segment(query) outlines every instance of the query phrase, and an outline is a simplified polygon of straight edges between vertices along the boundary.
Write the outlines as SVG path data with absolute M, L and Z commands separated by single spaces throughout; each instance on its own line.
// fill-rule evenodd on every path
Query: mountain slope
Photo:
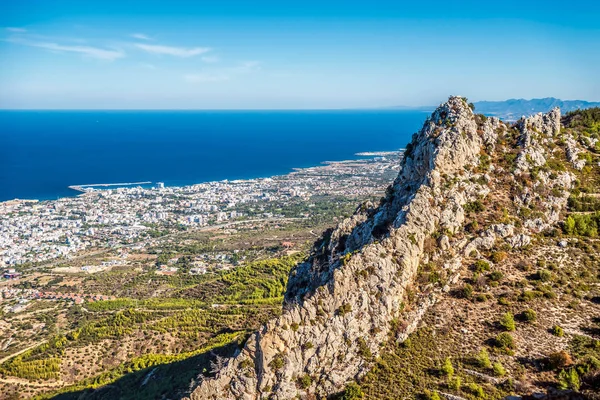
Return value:
M 190 399 L 279 399 L 323 397 L 343 391 L 347 383 L 365 376 L 388 343 L 403 341 L 418 328 L 422 319 L 431 317 L 430 309 L 440 297 L 445 300 L 466 273 L 465 265 L 476 264 L 485 272 L 485 256 L 498 245 L 516 251 L 530 248 L 537 236 L 553 228 L 563 216 L 578 172 L 593 167 L 579 155 L 587 152 L 571 135 L 561 135 L 560 111 L 556 109 L 547 114 L 520 120 L 515 126 L 508 126 L 497 119 L 475 115 L 464 98 L 452 97 L 432 114 L 407 148 L 400 173 L 378 205 L 362 204 L 353 215 L 316 242 L 308 261 L 297 266 L 290 274 L 282 315 L 251 336 L 237 357 L 225 361 L 215 376 L 205 377 L 190 393 Z M 422 282 L 424 270 L 428 280 Z

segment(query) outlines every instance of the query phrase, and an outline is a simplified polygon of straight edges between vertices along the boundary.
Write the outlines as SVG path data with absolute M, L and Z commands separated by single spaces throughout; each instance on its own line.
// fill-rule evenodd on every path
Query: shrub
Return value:
M 276 370 L 283 368 L 284 364 L 284 358 L 282 354 L 278 354 L 271 360 L 272 361 L 268 364 L 271 369 Z
M 550 281 L 552 277 L 552 273 L 550 271 L 546 270 L 541 270 L 537 272 L 537 279 L 542 281 L 545 282 Z
M 444 376 L 451 377 L 454 375 L 454 369 L 451 362 L 450 358 L 446 358 L 440 370 Z
M 476 200 L 476 201 L 465 204 L 463 208 L 466 213 L 470 213 L 473 212 L 478 213 L 482 212 L 486 209 L 480 200 Z
M 345 303 L 343 305 L 339 307 L 338 312 L 338 313 L 340 316 L 344 316 L 346 314 L 351 312 L 352 310 L 351 304 Z
M 502 272 L 498 271 L 493 271 L 489 276 L 490 280 L 496 282 L 500 281 L 503 277 L 503 276 Z
M 441 399 L 437 391 L 433 391 L 425 390 L 424 395 L 423 397 L 428 400 L 441 400 Z
M 489 355 L 486 349 L 485 348 L 481 350 L 477 356 L 477 363 L 481 368 L 485 368 L 487 369 L 492 367 L 491 360 L 490 362 Z
M 580 381 L 579 376 L 575 368 L 572 368 L 568 370 L 562 370 L 559 374 L 558 381 L 559 385 L 558 385 L 560 389 L 567 389 L 578 390 L 580 386 Z
M 357 339 L 358 351 L 358 352 L 362 357 L 367 358 L 371 357 L 371 351 L 364 338 L 361 337 Z
M 493 364 L 493 368 L 494 374 L 501 377 L 506 375 L 506 371 L 502 364 L 500 362 L 496 362 Z
M 537 316 L 536 312 L 532 309 L 528 309 L 524 311 L 523 311 L 522 315 L 524 320 L 528 322 L 532 322 L 536 320 Z
M 305 389 L 309 388 L 311 386 L 312 382 L 312 378 L 308 374 L 304 374 L 299 380 L 299 383 L 302 388 Z
M 554 325 L 551 330 L 552 334 L 559 337 L 563 337 L 564 335 L 564 329 L 557 325 Z
M 474 272 L 478 273 L 482 273 L 490 270 L 490 266 L 489 263 L 483 260 L 479 260 L 474 263 L 473 268 Z
M 504 296 L 498 298 L 498 304 L 503 305 L 510 305 L 510 302 L 508 298 Z
M 467 299 L 468 299 L 472 298 L 473 294 L 473 287 L 469 284 L 465 284 L 462 289 L 462 296 Z
M 346 386 L 344 393 L 341 399 L 342 400 L 357 400 L 362 399 L 364 398 L 364 394 L 358 384 L 354 382 L 352 382 Z
M 295 323 L 290 324 L 290 328 L 295 332 L 299 329 L 299 324 L 294 322 Z
M 592 214 L 572 214 L 567 217 L 563 225 L 564 232 L 570 235 L 578 235 L 592 237 L 597 237 L 600 226 L 600 211 Z
M 304 350 L 308 350 L 313 348 L 314 347 L 312 343 L 312 342 L 309 341 L 305 343 L 304 344 L 302 347 Z
M 458 391 L 460 390 L 461 386 L 461 378 L 458 376 L 448 379 L 448 387 L 453 390 Z
M 500 325 L 505 329 L 508 331 L 513 331 L 517 328 L 516 327 L 513 314 L 509 312 L 506 312 L 502 317 L 500 321 Z
M 553 353 L 549 357 L 549 364 L 552 369 L 563 369 L 572 365 L 573 361 L 571 357 L 565 350 Z
M 490 258 L 492 262 L 497 263 L 501 262 L 502 261 L 507 257 L 507 253 L 502 251 L 492 253 Z
M 500 348 L 509 349 L 513 349 L 516 347 L 514 341 L 513 337 L 507 332 L 502 332 L 496 337 L 495 342 L 496 346 Z
M 474 395 L 479 398 L 483 398 L 485 397 L 485 393 L 482 387 L 479 385 L 475 383 L 469 383 L 467 386 L 468 390 Z

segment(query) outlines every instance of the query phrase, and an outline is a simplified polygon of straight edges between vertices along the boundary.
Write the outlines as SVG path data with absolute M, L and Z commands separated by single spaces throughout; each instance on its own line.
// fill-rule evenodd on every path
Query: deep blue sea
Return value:
M 372 110 L 366 111 L 0 111 L 0 201 L 16 198 L 27 199 L 52 199 L 80 194 L 68 188 L 68 185 L 149 181 L 161 181 L 170 187 L 216 180 L 264 177 L 287 173 L 296 167 L 310 167 L 328 161 L 352 159 L 357 152 L 394 150 L 405 147 L 414 132 L 420 128 L 428 113 L 418 111 Z

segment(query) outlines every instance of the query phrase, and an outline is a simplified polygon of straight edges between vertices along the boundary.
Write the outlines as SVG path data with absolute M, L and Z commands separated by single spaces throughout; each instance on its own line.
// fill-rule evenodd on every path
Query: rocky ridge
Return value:
M 214 377 L 203 379 L 190 393 L 189 399 L 287 399 L 314 395 L 323 396 L 342 391 L 347 382 L 364 375 L 392 329 L 400 341 L 417 328 L 420 319 L 443 291 L 456 282 L 463 257 L 474 256 L 502 241 L 514 248 L 529 246 L 532 235 L 555 225 L 565 207 L 575 177 L 567 170 L 558 173 L 540 170 L 551 156 L 548 145 L 560 135 L 560 111 L 555 109 L 548 113 L 522 119 L 513 126 L 508 126 L 498 119 L 476 116 L 464 98 L 452 97 L 431 115 L 406 149 L 401 171 L 378 206 L 368 203 L 362 204 L 353 216 L 345 220 L 334 230 L 325 233 L 315 244 L 309 260 L 298 265 L 290 274 L 282 315 L 268 323 L 250 337 L 238 355 L 226 361 Z M 522 226 L 497 222 L 476 233 L 465 234 L 465 213 L 477 207 L 478 201 L 490 194 L 490 184 L 507 175 L 515 176 L 524 171 L 537 174 L 536 182 L 515 183 L 515 189 L 506 193 L 506 201 L 519 205 L 537 204 L 539 212 L 525 217 Z M 497 142 L 510 135 L 518 135 L 519 148 L 512 154 L 515 158 L 515 171 L 507 171 L 505 167 L 489 163 L 487 154 L 498 152 Z M 448 280 L 442 288 L 431 284 L 417 291 L 414 285 L 420 265 L 440 260 Z M 535 185 L 542 185 L 552 194 L 542 195 Z M 578 143 L 569 141 L 576 155 Z M 575 167 L 580 160 L 575 157 L 572 161 Z

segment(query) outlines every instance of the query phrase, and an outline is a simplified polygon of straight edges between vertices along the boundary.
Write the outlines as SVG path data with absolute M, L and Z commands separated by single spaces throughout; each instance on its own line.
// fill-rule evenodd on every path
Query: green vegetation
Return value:
M 564 332 L 563 328 L 557 325 L 554 325 L 551 330 L 552 334 L 559 337 L 563 337 L 564 336 Z
M 484 347 L 478 354 L 476 360 L 479 367 L 487 369 L 491 368 L 492 366 L 491 362 L 489 358 L 489 354 L 487 350 Z
M 431 398 L 437 392 L 449 393 L 472 400 L 478 396 L 470 390 L 470 384 L 478 384 L 489 399 L 501 399 L 510 393 L 502 386 L 490 385 L 465 372 L 463 368 L 472 368 L 467 365 L 473 363 L 473 357 L 464 357 L 453 333 L 436 331 L 435 334 L 431 328 L 423 328 L 410 335 L 411 346 L 406 346 L 396 343 L 395 337 L 391 336 L 380 357 L 376 361 L 373 367 L 359 383 L 365 398 L 371 399 L 392 400 L 407 398 L 418 398 L 418 394 L 426 398 Z
M 485 396 L 485 392 L 483 388 L 479 385 L 478 384 L 473 382 L 474 383 L 469 383 L 467 386 L 468 391 L 470 392 L 478 398 L 484 398 Z
M 537 315 L 535 311 L 531 309 L 526 309 L 528 310 L 523 311 L 522 315 L 524 320 L 528 322 L 532 322 L 536 320 L 537 316 Z
M 351 383 L 347 385 L 343 394 L 341 398 L 341 400 L 357 400 L 362 399 L 364 398 L 364 394 L 362 390 L 358 384 L 354 382 L 351 382 Z
M 474 272 L 478 273 L 482 273 L 490 270 L 490 264 L 486 261 L 482 260 L 478 260 L 474 263 L 473 268 Z
M 350 304 L 348 303 L 344 303 L 343 305 L 338 308 L 338 313 L 340 316 L 344 316 L 346 314 L 351 312 L 352 310 L 352 308 Z
M 455 372 L 451 361 L 450 358 L 446 358 L 443 364 L 440 369 L 440 370 L 444 375 L 448 377 L 452 377 L 454 375 L 454 371 Z
M 299 383 L 302 388 L 305 389 L 309 388 L 312 384 L 312 378 L 309 376 L 311 375 L 305 374 L 307 375 L 303 375 L 299 380 Z
M 600 212 L 596 212 L 592 214 L 572 214 L 567 217 L 562 228 L 566 234 L 593 237 L 597 237 L 598 235 L 600 224 Z
M 28 379 L 62 379 L 65 354 L 77 354 L 81 357 L 85 357 L 90 346 L 100 346 L 103 341 L 126 341 L 136 337 L 127 359 L 106 370 L 99 370 L 96 375 L 79 380 L 76 384 L 60 389 L 60 393 L 75 393 L 109 384 L 119 386 L 129 384 L 129 376 L 153 368 L 170 371 L 195 359 L 209 360 L 204 353 L 243 340 L 249 332 L 278 313 L 287 282 L 288 271 L 304 257 L 301 252 L 291 256 L 256 261 L 235 269 L 201 277 L 194 286 L 175 293 L 178 297 L 159 297 L 140 300 L 133 298 L 121 298 L 84 304 L 88 312 L 82 312 L 81 306 L 73 306 L 67 315 L 73 327 L 63 334 L 52 337 L 46 342 L 0 365 L 2 375 Z M 164 348 L 157 344 L 157 339 L 164 336 L 175 338 L 176 353 L 161 353 L 154 350 Z M 153 391 L 174 390 L 175 386 L 167 384 L 162 388 L 148 384 L 148 393 Z M 179 377 L 174 377 L 168 382 L 177 381 L 183 389 L 195 377 L 186 372 L 187 382 L 182 383 Z M 202 371 L 197 364 L 190 370 Z M 109 350 L 105 350 L 104 357 L 110 357 Z M 45 323 L 54 323 L 45 317 Z M 146 398 L 156 397 L 153 393 Z
M 566 114 L 566 126 L 570 128 L 576 128 L 583 131 L 584 133 L 589 134 L 596 135 L 600 134 L 600 108 L 596 107 L 582 110 L 578 110 L 570 112 Z
M 515 349 L 516 345 L 515 345 L 513 337 L 507 332 L 503 332 L 496 336 L 495 342 L 496 346 L 501 349 L 507 350 L 511 350 Z
M 502 364 L 499 362 L 495 362 L 493 365 L 493 370 L 495 375 L 502 377 L 506 375 L 506 371 Z
M 482 212 L 485 210 L 485 206 L 483 204 L 480 200 L 476 200 L 476 201 L 465 204 L 463 208 L 466 213 L 477 213 Z
M 510 331 L 514 331 L 516 328 L 516 326 L 513 314 L 509 312 L 506 312 L 502 317 L 500 321 L 500 324 L 505 330 Z
M 576 369 L 572 368 L 567 370 L 562 370 L 559 374 L 558 380 L 560 389 L 564 389 L 579 390 L 580 386 L 580 381 L 579 376 Z
M 569 210 L 576 212 L 591 212 L 600 211 L 600 198 L 592 196 L 587 195 L 583 195 L 579 196 L 572 195 L 568 201 Z

